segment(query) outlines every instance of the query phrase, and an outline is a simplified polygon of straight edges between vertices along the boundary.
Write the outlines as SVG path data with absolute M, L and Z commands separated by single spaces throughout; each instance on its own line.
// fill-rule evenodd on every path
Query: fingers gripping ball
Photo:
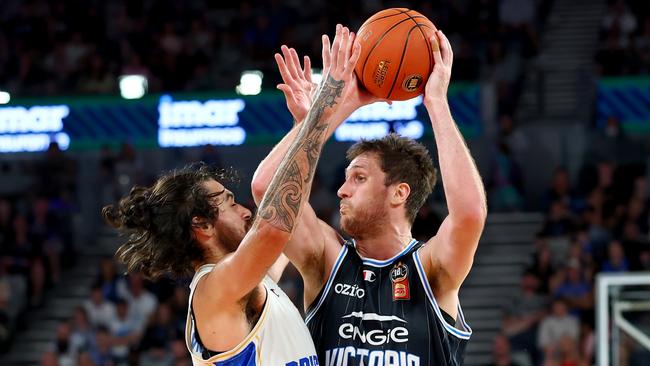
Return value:
M 357 77 L 367 90 L 377 97 L 392 100 L 407 100 L 422 94 L 428 78 L 432 71 L 434 63 L 432 46 L 430 40 L 437 29 L 426 17 L 416 11 L 403 8 L 391 8 L 379 12 L 372 16 L 362 25 L 357 34 L 357 39 L 361 46 L 361 54 L 355 68 Z

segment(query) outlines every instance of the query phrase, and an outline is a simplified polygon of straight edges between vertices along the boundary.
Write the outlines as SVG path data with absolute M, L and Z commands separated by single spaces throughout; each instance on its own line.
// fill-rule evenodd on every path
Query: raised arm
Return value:
M 340 248 L 339 235 L 328 224 L 318 219 L 310 205 L 306 203 L 297 228 L 284 252 L 301 274 L 305 283 L 305 304 L 309 305 L 317 295 L 330 268 Z M 282 46 L 282 56 L 276 53 L 276 60 L 284 82 L 278 86 L 285 94 L 288 108 L 296 121 L 301 121 L 303 112 L 310 107 L 304 105 L 309 102 L 311 80 L 309 60 L 305 58 L 305 67 L 301 69 L 297 53 L 293 50 Z M 293 128 L 258 166 L 252 181 L 252 191 L 257 203 L 261 198 L 268 189 L 270 180 L 291 143 L 296 137 L 302 122 L 298 122 Z M 353 111 L 362 106 L 380 100 L 359 89 L 353 71 L 348 69 L 349 77 L 336 113 L 325 134 L 325 139 L 329 138 L 334 131 Z M 334 62 L 335 54 L 338 63 L 341 38 L 350 38 L 348 44 L 354 43 L 354 36 L 346 28 L 338 25 L 337 34 L 331 48 L 328 36 L 323 35 L 323 80 L 319 89 L 324 87 L 324 82 L 330 80 L 328 75 Z M 343 53 L 340 57 L 349 58 L 350 54 Z
M 299 58 L 295 49 L 283 45 L 281 49 L 282 55 L 276 53 L 275 58 L 283 83 L 276 86 L 285 96 L 287 107 L 294 120 L 294 126 L 272 150 L 267 157 L 263 160 L 255 171 L 251 185 L 252 194 L 258 206 L 271 181 L 273 175 L 290 145 L 295 139 L 301 124 L 306 116 L 318 87 L 312 80 L 311 67 L 311 62 L 308 56 L 304 56 L 304 67 L 301 68 Z M 329 69 L 330 49 L 329 38 L 323 34 L 323 80 L 325 80 Z M 326 140 L 333 132 L 333 128 L 329 128 L 326 136 Z
M 270 183 L 272 177 L 289 146 L 296 136 L 300 126 L 305 117 L 319 86 L 312 82 L 311 62 L 308 56 L 304 56 L 304 67 L 300 66 L 300 60 L 295 49 L 282 45 L 281 50 L 282 54 L 276 53 L 275 58 L 283 83 L 277 86 L 285 96 L 287 107 L 294 120 L 294 126 L 272 150 L 256 169 L 251 185 L 252 191 L 255 201 L 258 205 Z M 354 110 L 364 105 L 370 104 L 381 100 L 356 87 L 356 79 L 354 87 L 349 91 L 346 103 Z M 332 57 L 329 36 L 322 35 L 323 81 L 327 80 Z M 329 138 L 343 121 L 336 123 L 331 123 L 327 131 L 326 138 Z M 354 34 L 348 34 L 347 28 L 340 27 L 341 36 L 345 35 L 354 38 Z
M 444 220 L 437 234 L 423 249 L 423 254 L 430 259 L 430 267 L 435 273 L 441 296 L 449 290 L 455 294 L 470 270 L 487 214 L 485 192 L 482 181 L 468 148 L 451 115 L 447 99 L 447 91 L 450 79 L 453 56 L 449 42 L 442 32 L 438 31 L 431 40 L 434 51 L 435 66 L 426 86 L 424 100 L 424 104 L 429 114 L 431 121 L 438 152 L 440 170 L 449 214 Z M 455 304 L 450 304 L 449 311 L 455 313 Z
M 259 206 L 259 214 L 252 227 L 236 251 L 221 262 L 208 276 L 219 283 L 219 293 L 232 301 L 242 298 L 258 285 L 281 254 L 284 247 L 296 228 L 302 210 L 308 199 L 318 159 L 326 139 L 326 132 L 331 121 L 339 119 L 340 102 L 345 89 L 360 53 L 359 46 L 350 55 L 350 37 L 342 36 L 340 40 L 335 40 L 333 48 L 340 47 L 344 56 L 332 62 L 330 73 L 320 89 L 304 121 L 282 160 Z M 233 273 L 238 273 L 238 281 L 222 281 Z

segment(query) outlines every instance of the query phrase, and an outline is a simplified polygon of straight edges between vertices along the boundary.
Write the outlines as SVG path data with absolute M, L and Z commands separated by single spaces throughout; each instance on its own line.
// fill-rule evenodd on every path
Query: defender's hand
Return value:
M 303 67 L 301 67 L 299 58 L 295 49 L 283 45 L 281 48 L 282 55 L 275 53 L 275 59 L 284 83 L 278 85 L 277 88 L 282 91 L 285 96 L 287 106 L 296 123 L 302 122 L 306 116 L 314 95 L 317 89 L 317 84 L 312 82 L 311 63 L 308 56 L 304 56 L 304 60 Z

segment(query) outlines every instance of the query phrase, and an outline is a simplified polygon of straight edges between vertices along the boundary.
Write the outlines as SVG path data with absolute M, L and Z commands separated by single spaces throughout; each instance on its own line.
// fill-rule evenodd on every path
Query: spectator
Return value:
M 110 325 L 110 331 L 112 338 L 112 355 L 115 361 L 116 366 L 125 365 L 129 365 L 129 357 L 131 348 L 136 345 L 139 340 L 140 335 L 138 331 L 138 325 L 134 318 L 129 316 L 129 312 L 128 303 L 122 299 L 118 299 L 116 303 L 116 321 Z
M 71 326 L 66 322 L 60 322 L 57 328 L 55 342 L 51 345 L 49 350 L 56 355 L 58 365 L 63 366 L 75 366 L 75 362 L 78 350 L 74 348 L 71 339 Z
M 112 342 L 112 338 L 108 329 L 104 325 L 97 327 L 95 334 L 95 339 L 88 353 L 95 366 L 115 366 L 115 360 L 112 354 L 112 350 L 111 346 Z
M 184 334 L 186 322 L 188 308 L 189 292 L 189 286 L 175 286 L 171 297 L 168 301 L 172 314 L 174 325 L 174 329 L 176 329 L 182 334 Z
M 147 350 L 140 355 L 138 364 L 141 366 L 173 366 L 174 357 L 172 353 L 166 349 L 167 348 L 160 344 L 153 344 L 152 347 Z
M 573 217 L 569 210 L 567 205 L 561 201 L 558 200 L 551 202 L 545 224 L 542 231 L 546 236 L 555 237 L 567 235 L 574 227 L 574 222 Z
M 563 278 L 559 286 L 555 291 L 555 296 L 564 300 L 564 305 L 568 305 L 574 314 L 578 314 L 582 311 L 593 309 L 593 297 L 591 285 L 585 280 L 581 265 L 577 260 L 572 260 L 564 270 L 559 273 L 560 278 Z
M 642 254 L 650 249 L 650 244 L 647 239 L 642 236 L 635 222 L 627 221 L 623 226 L 623 230 L 621 240 L 621 244 L 623 248 L 625 258 L 629 258 L 629 265 L 631 270 L 642 270 L 642 263 L 641 265 Z
M 534 351 L 536 347 L 537 326 L 540 321 L 546 314 L 546 310 L 548 303 L 546 297 L 538 293 L 539 281 L 532 272 L 528 272 L 523 273 L 520 289 L 516 294 L 514 294 L 505 308 L 502 327 L 504 334 L 508 336 L 512 349 L 516 351 L 529 351 L 533 360 L 537 360 L 537 356 Z
M 71 332 L 70 341 L 72 345 L 72 348 L 78 350 L 80 353 L 88 351 L 94 341 L 94 332 L 86 311 L 83 306 L 77 306 L 73 313 L 71 324 Z
M 610 242 L 608 250 L 609 256 L 608 260 L 603 264 L 602 271 L 605 272 L 625 272 L 629 271 L 629 266 L 628 261 L 625 257 L 622 245 L 618 240 L 613 240 L 615 241 Z
M 21 275 L 29 279 L 30 295 L 30 305 L 35 306 L 40 306 L 43 302 L 43 294 L 45 286 L 45 270 L 40 249 L 31 239 L 27 220 L 24 215 L 16 215 L 13 222 L 13 237 L 6 251 L 6 255 L 5 259 L 8 264 L 9 272 Z
M 523 191 L 522 174 L 518 164 L 514 159 L 510 147 L 501 141 L 497 146 L 497 150 L 493 158 L 491 174 L 489 178 L 488 189 L 490 193 L 490 198 L 491 208 L 498 211 L 515 211 L 520 210 L 523 206 Z
M 155 354 L 157 354 L 156 349 L 160 348 L 167 349 L 171 343 L 171 341 L 179 336 L 184 336 L 184 333 L 178 334 L 177 329 L 175 329 L 170 306 L 165 303 L 161 303 L 154 314 L 142 337 L 140 344 L 140 349 L 143 351 L 153 349 Z
M 29 221 L 29 234 L 36 247 L 42 248 L 43 256 L 47 261 L 49 271 L 50 279 L 53 284 L 57 284 L 60 280 L 61 265 L 60 256 L 63 250 L 62 238 L 58 231 L 63 227 L 63 223 L 59 222 L 50 208 L 50 203 L 48 199 L 41 197 L 34 200 L 32 207 L 32 214 Z
M 582 361 L 587 365 L 592 365 L 595 351 L 595 335 L 593 330 L 593 326 L 588 322 L 582 322 L 580 332 L 580 353 L 582 356 Z
M 175 339 L 171 345 L 171 351 L 173 358 L 173 366 L 191 366 L 192 363 L 190 355 L 187 350 L 187 348 L 184 339 Z
M 101 287 L 104 298 L 109 301 L 113 302 L 117 302 L 119 298 L 118 293 L 118 284 L 124 281 L 122 277 L 117 275 L 115 266 L 115 263 L 111 257 L 105 257 L 100 262 L 100 271 L 94 285 Z
M 606 34 L 610 34 L 616 30 L 619 37 L 618 42 L 625 48 L 628 44 L 630 35 L 637 29 L 637 19 L 630 11 L 624 0 L 617 0 L 611 4 L 608 11 L 603 19 L 602 28 Z
M 577 341 L 579 334 L 579 324 L 578 319 L 569 313 L 567 305 L 564 300 L 558 298 L 553 301 L 551 309 L 551 314 L 541 321 L 538 333 L 538 349 L 545 355 L 553 355 L 559 349 L 561 337 L 568 336 L 572 341 Z
M 647 14 L 643 22 L 642 31 L 634 40 L 634 53 L 638 63 L 637 71 L 642 74 L 650 74 L 650 14 Z
M 79 354 L 77 365 L 80 366 L 98 366 L 94 361 L 92 354 L 89 352 L 83 352 Z
M 94 286 L 91 290 L 90 298 L 84 301 L 83 306 L 87 313 L 92 326 L 96 328 L 102 326 L 108 329 L 112 323 L 116 321 L 116 313 L 115 306 L 104 298 L 102 288 L 98 286 Z
M 555 271 L 555 268 L 552 262 L 552 258 L 551 251 L 549 250 L 544 237 L 538 236 L 536 246 L 537 250 L 533 257 L 532 265 L 529 267 L 528 272 L 532 273 L 535 277 L 539 279 L 540 285 L 538 289 L 538 292 L 543 295 L 549 295 L 549 286 L 552 277 Z
M 495 337 L 493 344 L 492 351 L 492 361 L 485 366 L 519 366 L 530 365 L 530 362 L 524 364 L 514 361 L 511 354 L 510 344 L 507 337 L 502 334 L 500 334 Z
M 127 301 L 129 305 L 130 316 L 135 320 L 139 331 L 143 331 L 145 328 L 150 317 L 155 310 L 158 302 L 155 296 L 144 287 L 144 279 L 141 273 L 130 273 L 127 279 L 128 286 L 122 286 L 118 287 L 118 295 Z
M 60 366 L 56 352 L 52 350 L 49 350 L 42 353 L 41 358 L 41 366 Z
M 583 365 L 577 344 L 577 341 L 573 338 L 564 334 L 559 340 L 556 348 L 554 347 L 548 349 L 545 358 L 544 365 L 553 366 L 581 366 Z
M 557 167 L 554 172 L 551 185 L 545 197 L 543 207 L 546 211 L 549 209 L 552 203 L 558 201 L 562 203 L 573 212 L 578 212 L 583 210 L 575 195 L 571 190 L 570 180 L 568 171 L 563 167 Z
M 78 90 L 83 93 L 92 94 L 106 94 L 115 91 L 116 85 L 115 86 L 116 76 L 108 71 L 104 61 L 101 56 L 94 53 L 87 62 L 86 69 L 79 81 Z

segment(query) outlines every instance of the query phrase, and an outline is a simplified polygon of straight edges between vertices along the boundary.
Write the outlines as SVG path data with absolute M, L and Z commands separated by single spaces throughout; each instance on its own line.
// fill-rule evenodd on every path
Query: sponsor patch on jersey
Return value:
M 401 262 L 399 262 L 391 269 L 390 276 L 392 282 L 393 296 L 393 301 L 402 300 L 409 300 L 410 296 L 408 276 L 408 266 Z
M 396 263 L 391 270 L 390 275 L 391 280 L 393 283 L 398 282 L 400 282 L 407 279 L 408 275 L 408 266 L 401 262 Z
M 359 288 L 357 284 L 353 285 L 337 283 L 334 287 L 335 292 L 338 294 L 344 295 L 352 297 L 363 298 L 365 295 L 365 290 L 361 288 Z
M 367 270 L 363 270 L 363 276 L 365 281 L 370 282 L 374 282 L 376 279 L 376 275 L 373 271 L 369 270 L 365 269 Z
M 342 317 L 344 320 L 339 327 L 339 337 L 342 339 L 350 339 L 354 341 L 373 346 L 380 346 L 399 343 L 404 343 L 408 342 L 409 332 L 407 326 L 407 321 L 394 315 L 383 315 L 375 313 L 353 312 Z

